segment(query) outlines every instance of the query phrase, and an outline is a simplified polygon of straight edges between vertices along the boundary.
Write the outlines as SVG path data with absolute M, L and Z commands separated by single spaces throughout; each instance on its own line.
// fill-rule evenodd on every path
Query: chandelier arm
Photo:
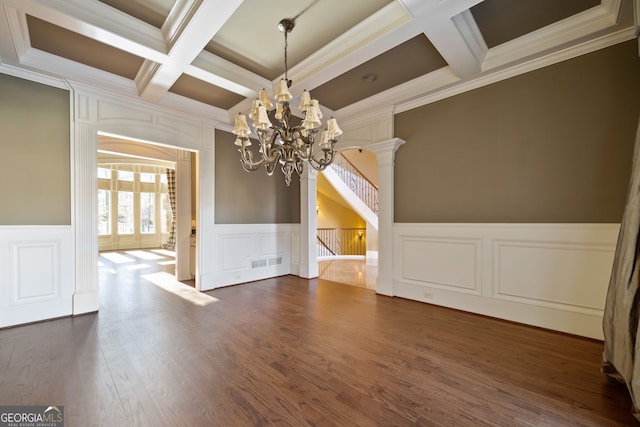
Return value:
M 323 154 L 323 158 L 317 158 L 314 156 L 310 156 L 307 160 L 312 167 L 317 170 L 321 171 L 323 170 L 332 163 L 336 152 L 334 148 L 334 143 L 335 145 L 336 140 L 331 140 L 331 148 L 326 150 L 322 150 Z
M 264 162 L 264 158 L 257 161 L 253 161 L 253 154 L 254 153 L 242 146 L 237 150 L 240 152 L 241 156 L 240 160 L 244 170 L 249 172 L 257 170 Z
M 257 131 L 262 150 L 262 154 L 263 160 L 267 163 L 272 163 L 277 162 L 282 155 L 283 147 L 275 143 L 276 139 L 279 134 L 279 130 L 277 129 L 273 131 L 270 137 L 268 137 L 266 131 L 262 130 Z

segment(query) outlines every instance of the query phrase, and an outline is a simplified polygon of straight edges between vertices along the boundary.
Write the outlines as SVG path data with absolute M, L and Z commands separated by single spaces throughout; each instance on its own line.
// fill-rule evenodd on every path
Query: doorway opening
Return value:
M 340 150 L 330 167 L 318 174 L 316 203 L 317 247 L 319 277 L 328 280 L 375 289 L 377 276 L 378 230 L 378 172 L 377 157 L 373 152 L 357 147 Z
M 198 289 L 195 268 L 196 264 L 197 186 L 197 152 L 106 134 L 98 133 L 97 153 L 98 248 L 101 268 L 105 266 L 126 263 L 131 271 L 150 269 L 172 276 L 174 281 L 179 281 Z

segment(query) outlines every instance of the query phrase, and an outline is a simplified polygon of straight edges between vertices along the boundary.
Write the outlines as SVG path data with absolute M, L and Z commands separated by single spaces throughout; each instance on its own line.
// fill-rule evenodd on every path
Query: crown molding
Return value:
M 336 111 L 336 116 L 342 120 L 350 120 L 359 116 L 369 114 L 373 112 L 381 110 L 394 105 L 403 105 L 405 100 L 414 98 L 421 94 L 430 93 L 455 84 L 461 80 L 450 66 L 446 66 L 427 74 L 416 78 L 408 82 L 404 83 L 355 103 Z
M 573 16 L 549 25 L 526 35 L 492 48 L 487 53 L 486 58 L 482 65 L 484 70 L 496 69 L 506 64 L 511 63 L 560 46 L 597 32 L 609 29 L 616 25 L 622 4 L 621 0 L 605 0 L 602 4 Z
M 502 69 L 486 73 L 480 77 L 444 88 L 396 105 L 396 112 L 400 113 L 462 93 L 532 71 L 605 48 L 633 39 L 635 35 L 635 28 L 629 28 L 583 43 L 577 46 L 556 52 Z M 417 94 L 419 87 L 415 82 L 410 82 L 413 86 Z
M 0 63 L 0 73 L 42 84 L 49 86 L 70 90 L 71 87 L 65 80 L 55 77 L 44 75 L 38 71 L 34 71 L 21 67 L 17 67 L 13 65 L 4 63 Z

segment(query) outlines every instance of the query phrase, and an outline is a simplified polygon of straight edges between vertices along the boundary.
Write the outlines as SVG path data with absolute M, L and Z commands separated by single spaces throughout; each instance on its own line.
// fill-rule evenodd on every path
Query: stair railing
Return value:
M 320 237 L 321 236 L 317 236 L 317 256 L 320 257 L 334 256 L 336 255 L 330 248 Z
M 319 248 L 318 252 L 318 256 L 344 255 L 366 255 L 366 228 L 317 228 L 317 237 L 319 244 L 321 243 L 331 255 Z
M 378 187 L 368 179 L 345 157 L 341 153 L 337 153 L 331 166 L 334 171 L 351 190 L 377 215 L 378 213 Z

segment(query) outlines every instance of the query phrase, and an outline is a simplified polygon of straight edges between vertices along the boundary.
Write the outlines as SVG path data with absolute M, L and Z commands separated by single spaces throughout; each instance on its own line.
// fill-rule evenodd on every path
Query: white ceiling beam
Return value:
M 1 4 L 14 8 L 27 14 L 108 45 L 140 57 L 160 62 L 166 60 L 166 46 L 160 30 L 96 0 L 0 0 Z
M 26 16 L 15 9 L 3 4 L 0 8 L 0 62 L 16 64 L 19 64 L 19 59 L 23 53 L 30 48 L 30 44 L 28 30 L 26 23 Z
M 466 10 L 451 18 L 463 38 L 479 63 L 483 62 L 488 52 L 488 48 L 477 24 L 470 10 Z
M 242 0 L 178 0 L 162 28 L 163 33 L 169 47 L 168 57 L 165 62 L 159 63 L 149 60 L 144 63 L 135 79 L 141 98 L 152 101 L 156 101 L 163 97 L 184 71 L 198 55 L 242 2 Z
M 436 0 L 400 0 L 417 21 L 421 23 L 424 33 L 445 60 L 461 79 L 469 78 L 481 71 L 481 63 L 486 53 L 486 46 L 479 32 L 471 14 L 468 10 L 483 0 L 450 0 L 446 1 Z
M 271 81 L 247 70 L 207 51 L 202 51 L 191 64 L 186 67 L 184 71 L 186 74 L 238 94 L 248 97 L 254 98 L 260 89 L 265 88 L 270 89 L 272 85 Z
M 455 21 L 452 19 L 429 19 L 424 21 L 424 33 L 448 64 L 458 75 L 462 79 L 468 78 L 480 72 L 481 68 L 481 63 L 475 51 L 470 47 Z

